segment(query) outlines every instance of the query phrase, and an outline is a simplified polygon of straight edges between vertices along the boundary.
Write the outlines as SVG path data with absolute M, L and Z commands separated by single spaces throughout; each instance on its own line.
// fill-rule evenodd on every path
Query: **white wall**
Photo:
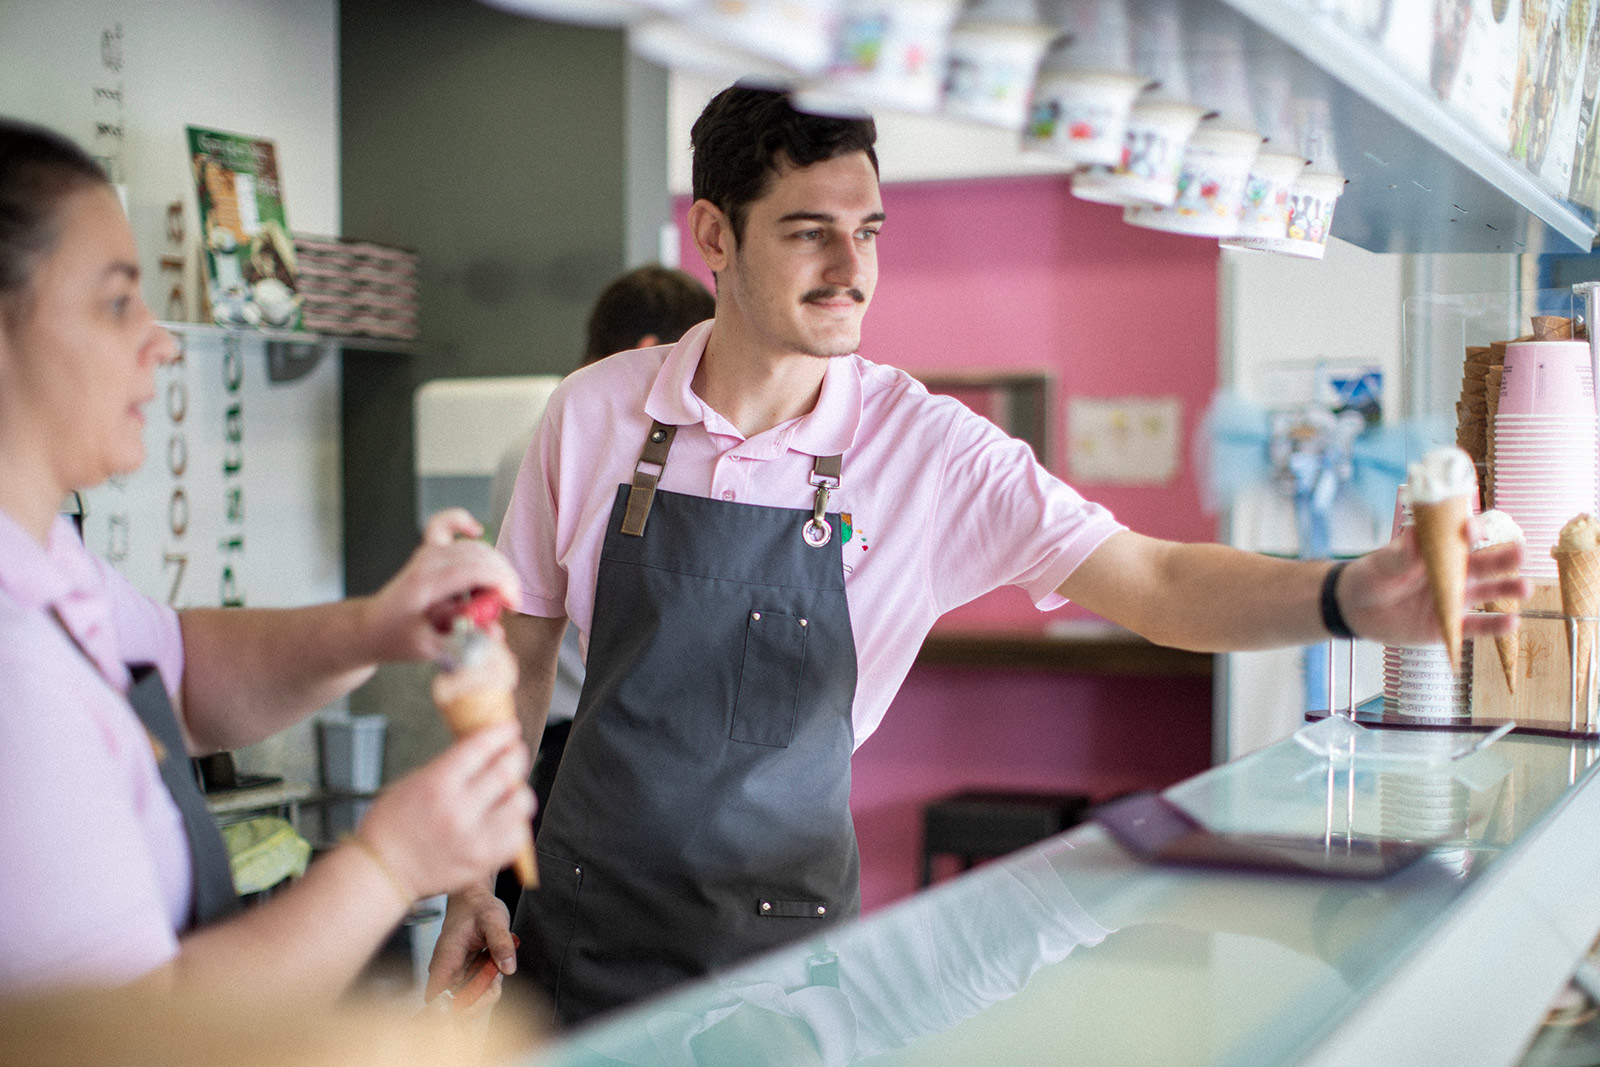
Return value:
M 182 199 L 189 242 L 198 231 L 184 126 L 194 124 L 271 138 L 276 142 L 289 223 L 296 231 L 339 233 L 339 153 L 336 0 L 84 0 L 0 0 L 0 113 L 49 125 L 112 161 L 113 177 L 124 184 L 151 305 L 163 314 L 172 278 L 162 276 L 159 259 L 168 249 L 167 204 Z M 184 363 L 162 370 L 146 433 L 147 463 L 137 475 L 89 495 L 88 543 L 99 552 L 118 554 L 117 565 L 151 596 L 183 606 L 220 603 L 226 565 L 247 605 L 276 606 L 330 600 L 342 592 L 337 354 L 307 376 L 286 385 L 267 382 L 263 343 L 246 340 L 230 366 L 220 336 L 189 343 Z M 240 755 L 243 769 L 316 780 L 309 723 Z M 185 558 L 185 581 L 177 586 L 171 555 Z M 182 489 L 183 522 L 174 523 L 174 492 Z M 99 123 L 121 127 L 121 139 L 97 131 Z M 242 457 L 243 467 L 229 472 L 223 462 Z M 230 390 L 229 370 L 241 371 Z

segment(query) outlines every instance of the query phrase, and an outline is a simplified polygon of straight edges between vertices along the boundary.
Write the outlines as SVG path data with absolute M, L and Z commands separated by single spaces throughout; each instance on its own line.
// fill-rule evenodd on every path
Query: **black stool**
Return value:
M 1091 798 L 1081 794 L 1049 794 L 991 791 L 967 791 L 932 802 L 924 809 L 923 887 L 932 884 L 933 858 L 939 854 L 953 854 L 961 859 L 963 870 L 970 869 L 978 859 L 991 858 L 1013 852 L 1078 824 L 1091 804 Z

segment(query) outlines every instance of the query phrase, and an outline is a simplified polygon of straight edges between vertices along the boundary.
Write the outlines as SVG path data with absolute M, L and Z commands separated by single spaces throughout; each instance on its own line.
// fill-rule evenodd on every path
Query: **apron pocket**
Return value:
M 749 612 L 746 621 L 746 632 L 739 684 L 730 735 L 732 740 L 775 747 L 787 747 L 792 736 L 798 708 L 800 684 L 805 658 L 808 620 L 760 610 Z

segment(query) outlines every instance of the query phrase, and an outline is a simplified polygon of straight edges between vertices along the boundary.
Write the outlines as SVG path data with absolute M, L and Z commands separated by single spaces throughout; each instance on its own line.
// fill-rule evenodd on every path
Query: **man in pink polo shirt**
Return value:
M 1419 560 L 1407 541 L 1342 568 L 1275 560 L 1218 546 L 1166 543 L 1132 533 L 1039 465 L 1029 449 L 950 398 L 931 395 L 907 374 L 854 354 L 877 277 L 876 244 L 883 221 L 872 122 L 801 115 L 778 93 L 735 86 L 714 97 L 694 126 L 694 197 L 687 224 L 717 283 L 715 316 L 669 346 L 626 352 L 571 375 L 556 392 L 521 469 L 500 542 L 522 579 L 521 614 L 506 625 L 523 667 L 518 705 L 531 739 L 542 729 L 557 645 L 568 618 L 587 636 L 587 680 L 539 841 L 542 889 L 523 894 L 514 923 L 522 944 L 514 959 L 505 910 L 483 887 L 455 895 L 429 985 L 447 985 L 469 953 L 486 944 L 504 970 L 532 975 L 572 1023 L 857 913 L 859 865 L 848 808 L 850 753 L 874 731 L 937 616 L 1005 583 L 1020 586 L 1043 611 L 1073 600 L 1158 642 L 1206 651 L 1308 643 L 1351 630 L 1397 643 L 1436 638 Z M 1509 554 L 1476 560 L 1473 599 L 1498 585 L 1483 577 L 1516 567 Z

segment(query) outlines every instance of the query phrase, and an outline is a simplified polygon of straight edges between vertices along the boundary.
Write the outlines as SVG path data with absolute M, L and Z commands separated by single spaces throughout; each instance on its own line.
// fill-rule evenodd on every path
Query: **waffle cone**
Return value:
M 1557 564 L 1562 611 L 1565 615 L 1580 617 L 1569 633 L 1569 650 L 1577 667 L 1579 707 L 1585 717 L 1591 701 L 1588 680 L 1588 666 L 1594 651 L 1597 625 L 1593 618 L 1600 615 L 1600 551 L 1569 552 L 1551 551 Z
M 1465 596 L 1468 550 L 1466 525 L 1470 512 L 1470 504 L 1466 494 L 1432 503 L 1413 503 L 1412 510 L 1417 545 L 1424 561 L 1435 613 L 1454 670 L 1461 671 L 1462 618 Z
M 1512 615 L 1513 619 L 1513 628 L 1509 633 L 1495 637 L 1494 641 L 1509 690 L 1515 694 L 1519 670 L 1520 646 L 1518 631 L 1519 619 L 1516 614 L 1520 609 L 1522 602 L 1513 598 L 1502 598 L 1489 601 L 1483 606 L 1490 612 Z
M 513 690 L 501 688 L 482 688 L 465 691 L 439 703 L 441 714 L 453 735 L 458 740 L 486 727 L 516 719 Z M 516 858 L 513 867 L 521 885 L 527 888 L 536 888 L 539 884 L 530 827 L 529 837 Z

